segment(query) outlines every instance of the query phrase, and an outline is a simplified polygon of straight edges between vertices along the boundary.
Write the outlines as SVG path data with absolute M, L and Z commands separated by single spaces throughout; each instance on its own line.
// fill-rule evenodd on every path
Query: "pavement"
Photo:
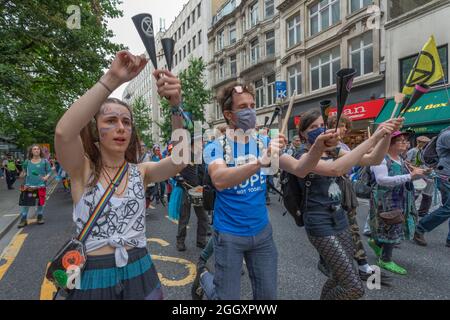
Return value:
M 13 227 L 0 241 L 0 283 L 0 299 L 50 299 L 54 289 L 45 279 L 45 271 L 48 263 L 56 252 L 75 232 L 72 216 L 72 203 L 70 195 L 59 186 L 51 196 L 45 208 L 45 225 L 32 224 L 20 230 Z M 392 275 L 392 286 L 371 290 L 367 289 L 363 300 L 450 300 L 450 248 L 445 247 L 445 241 L 448 231 L 448 222 L 431 233 L 426 235 L 428 247 L 417 246 L 411 241 L 404 241 L 394 252 L 394 260 L 408 270 L 408 275 L 402 276 Z M 272 203 L 269 208 L 274 237 L 278 252 L 278 298 L 289 300 L 319 300 L 321 289 L 326 279 L 317 269 L 318 255 L 306 237 L 304 228 L 298 228 L 289 215 L 283 216 L 284 209 L 278 201 L 278 196 L 272 196 Z M 146 222 L 148 246 L 162 283 L 165 299 L 191 300 L 190 289 L 196 273 L 195 265 L 202 249 L 196 247 L 196 215 L 192 213 L 186 240 L 187 252 L 178 252 L 175 247 L 176 241 L 177 224 L 167 218 L 167 209 L 159 206 L 154 210 L 150 210 Z M 241 298 L 247 300 L 252 299 L 251 284 L 246 270 L 241 282 Z M 362 201 L 358 212 L 358 223 L 363 227 L 368 209 L 367 202 Z M 364 241 L 371 265 L 376 261 L 373 253 Z M 208 268 L 214 272 L 214 258 L 208 262 Z

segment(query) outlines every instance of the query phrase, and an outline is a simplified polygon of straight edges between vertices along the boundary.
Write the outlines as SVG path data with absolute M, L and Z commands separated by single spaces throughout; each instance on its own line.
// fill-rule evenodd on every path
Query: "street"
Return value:
M 47 264 L 56 252 L 74 233 L 74 226 L 72 222 L 72 203 L 70 195 L 59 184 L 46 204 L 45 215 L 46 223 L 42 225 L 30 224 L 21 231 L 14 225 L 4 237 L 0 239 L 0 252 L 3 252 L 0 261 L 0 299 L 51 299 L 54 287 L 46 281 L 44 276 Z M 450 299 L 450 279 L 449 274 L 450 258 L 450 248 L 444 247 L 449 224 L 445 223 L 432 233 L 426 235 L 429 243 L 428 247 L 420 247 L 409 241 L 403 242 L 399 248 L 394 250 L 394 260 L 408 270 L 408 276 L 391 275 L 393 279 L 392 287 L 383 287 L 379 290 L 366 290 L 365 300 L 391 299 Z M 272 196 L 272 203 L 269 207 L 274 233 L 274 238 L 279 252 L 278 271 L 278 299 L 319 299 L 321 288 L 326 279 L 317 269 L 318 256 L 306 237 L 304 229 L 296 227 L 290 215 L 282 216 L 283 208 L 278 201 L 278 196 Z M 191 299 L 190 290 L 195 274 L 195 264 L 201 250 L 195 246 L 196 216 L 192 214 L 186 242 L 187 251 L 180 253 L 175 249 L 177 225 L 167 218 L 166 207 L 157 207 L 147 218 L 147 234 L 150 252 L 158 270 L 163 287 L 165 299 L 177 299 L 184 300 Z M 242 299 L 253 298 L 247 271 L 242 277 Z M 361 203 L 359 210 L 359 225 L 363 226 L 368 208 L 366 203 Z M 369 261 L 372 265 L 375 260 L 373 252 L 369 249 Z M 213 258 L 207 265 L 213 270 Z M 18 213 L 17 205 L 12 213 Z

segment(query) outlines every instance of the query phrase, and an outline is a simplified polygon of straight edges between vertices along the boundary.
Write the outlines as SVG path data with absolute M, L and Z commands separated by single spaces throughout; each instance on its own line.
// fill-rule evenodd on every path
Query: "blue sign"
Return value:
M 287 96 L 287 82 L 285 81 L 276 81 L 275 83 L 276 91 L 276 95 L 277 99 L 285 99 Z

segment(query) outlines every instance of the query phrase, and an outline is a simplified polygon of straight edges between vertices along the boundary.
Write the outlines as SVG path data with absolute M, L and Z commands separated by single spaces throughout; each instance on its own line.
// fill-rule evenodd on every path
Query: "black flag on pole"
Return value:
M 132 19 L 150 58 L 155 69 L 158 69 L 157 65 L 156 52 L 154 33 L 152 16 L 149 14 L 142 13 L 144 14 L 139 14 L 132 17 Z

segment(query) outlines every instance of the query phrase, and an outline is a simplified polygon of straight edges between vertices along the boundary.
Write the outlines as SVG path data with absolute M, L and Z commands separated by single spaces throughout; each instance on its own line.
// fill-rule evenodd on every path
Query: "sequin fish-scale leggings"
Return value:
M 343 232 L 334 236 L 320 237 L 316 237 L 308 235 L 309 240 L 323 258 L 331 273 L 331 277 L 326 282 L 323 287 L 321 295 L 321 300 L 352 300 L 361 298 L 364 294 L 364 288 L 359 276 L 353 264 L 354 247 L 349 229 Z

